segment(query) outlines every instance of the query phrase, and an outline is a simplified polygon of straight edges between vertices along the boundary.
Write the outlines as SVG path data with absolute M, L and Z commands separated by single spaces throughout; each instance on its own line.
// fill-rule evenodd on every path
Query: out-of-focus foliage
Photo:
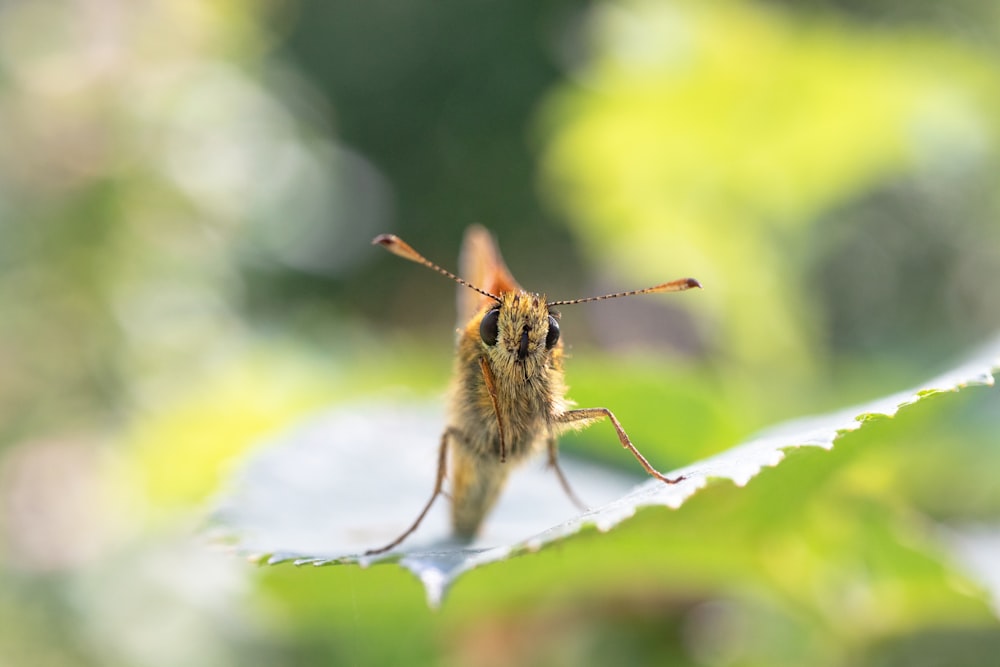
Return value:
M 191 540 L 192 516 L 174 514 L 165 523 L 146 523 L 165 509 L 211 495 L 226 460 L 272 428 L 329 399 L 329 385 L 307 351 L 254 337 L 240 308 L 245 292 L 241 266 L 250 261 L 308 265 L 319 252 L 328 271 L 343 270 L 358 258 L 338 230 L 363 228 L 327 224 L 368 204 L 352 194 L 350 212 L 336 189 L 366 182 L 364 161 L 332 143 L 322 102 L 287 64 L 267 56 L 275 36 L 266 23 L 285 11 L 265 2 L 86 2 L 6 2 L 0 8 L 0 256 L 0 596 L 0 662 L 6 665 L 63 664 L 246 664 L 249 626 L 236 606 L 249 595 L 245 575 Z
M 245 328 L 237 311 L 242 289 L 237 260 L 245 253 L 318 251 L 314 228 L 329 236 L 328 220 L 336 213 L 331 191 L 341 159 L 332 143 L 282 101 L 296 80 L 293 72 L 263 58 L 267 35 L 245 3 L 38 3 L 6 3 L 1 22 L 3 83 L 0 106 L 7 138 L 0 153 L 1 310 L 0 353 L 4 361 L 0 423 L 7 436 L 39 428 L 58 429 L 59 422 L 102 421 L 94 415 L 121 405 L 123 397 L 142 403 L 191 380 L 185 371 L 239 350 Z
M 883 664 L 944 655 L 967 664 L 996 653 L 996 631 L 971 613 L 940 620 L 917 612 L 945 595 L 950 610 L 980 604 L 973 587 L 909 565 L 880 589 L 879 610 L 900 606 L 887 633 L 831 622 L 830 581 L 864 598 L 868 558 L 879 574 L 922 561 L 936 546 L 897 529 L 900 520 L 998 523 L 996 391 L 927 412 L 920 424 L 889 423 L 849 468 L 870 492 L 861 503 L 798 488 L 802 512 L 789 512 L 782 540 L 747 529 L 721 547 L 752 576 L 739 580 L 721 563 L 712 586 L 690 586 L 664 570 L 704 528 L 652 513 L 619 535 L 583 537 L 580 543 L 478 578 L 439 616 L 428 616 L 415 583 L 390 568 L 253 571 L 192 541 L 207 503 L 234 459 L 265 436 L 328 404 L 405 387 L 436 394 L 446 385 L 453 328 L 453 287 L 439 276 L 368 248 L 373 234 L 394 230 L 434 260 L 453 269 L 460 229 L 476 220 L 494 228 L 513 272 L 525 286 L 564 299 L 692 274 L 707 285 L 694 299 L 640 298 L 565 309 L 563 333 L 571 348 L 567 379 L 580 404 L 610 406 L 649 455 L 681 463 L 724 449 L 763 424 L 887 393 L 924 377 L 1000 327 L 996 128 L 1000 33 L 995 2 L 914 0 L 713 3 L 563 0 L 545 3 L 147 0 L 12 0 L 0 9 L 0 665 L 175 665 L 488 662 L 493 655 L 521 662 L 675 659 L 680 664 Z M 724 503 L 707 508 L 705 521 L 735 526 L 771 504 L 725 514 Z M 772 568 L 809 552 L 791 596 Z M 567 444 L 597 451 L 617 446 L 592 428 Z
M 752 370 L 796 374 L 815 367 L 825 344 L 830 315 L 809 274 L 812 261 L 838 249 L 813 246 L 851 235 L 852 219 L 839 211 L 893 182 L 915 180 L 931 190 L 971 190 L 967 182 L 993 173 L 988 185 L 995 188 L 1000 69 L 980 52 L 921 28 L 859 29 L 836 15 L 795 16 L 759 5 L 736 2 L 651 2 L 642 0 L 602 5 L 589 25 L 591 55 L 548 102 L 542 131 L 546 138 L 544 162 L 548 191 L 573 220 L 595 262 L 626 268 L 648 282 L 669 272 L 697 275 L 707 287 L 704 297 L 677 306 L 701 311 L 704 332 L 731 361 Z M 985 208 L 967 220 L 936 220 L 950 232 L 924 239 L 916 229 L 908 241 L 916 246 L 947 241 L 949 254 L 980 256 L 983 244 L 1000 245 L 993 193 Z M 983 281 L 1000 280 L 1000 255 L 990 250 L 986 273 L 935 275 L 938 290 L 990 310 L 994 327 L 998 319 L 997 305 L 980 294 Z M 868 292 L 886 289 L 874 280 L 855 286 Z M 864 262 L 860 249 L 842 250 Z M 938 268 L 929 256 L 923 272 Z

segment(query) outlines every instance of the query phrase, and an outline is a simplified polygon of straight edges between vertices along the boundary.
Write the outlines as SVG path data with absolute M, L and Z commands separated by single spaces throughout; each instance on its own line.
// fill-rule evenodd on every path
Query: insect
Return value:
M 425 266 L 459 283 L 457 352 L 448 408 L 448 422 L 440 440 L 436 477 L 432 495 L 412 525 L 389 544 L 366 552 L 366 556 L 387 552 L 401 543 L 416 530 L 440 494 L 447 476 L 450 480 L 451 511 L 454 534 L 461 539 L 472 539 L 497 500 L 512 466 L 545 448 L 548 460 L 567 496 L 583 509 L 557 462 L 557 435 L 567 429 L 581 428 L 604 418 L 611 422 L 623 447 L 630 451 L 649 475 L 667 484 L 679 483 L 684 477 L 669 478 L 656 470 L 632 443 L 618 419 L 605 407 L 570 409 L 563 374 L 563 347 L 556 307 L 642 294 L 682 291 L 701 286 L 697 279 L 683 278 L 644 289 L 563 301 L 547 301 L 545 296 L 523 290 L 509 272 L 490 233 L 481 226 L 471 226 L 465 234 L 460 261 L 461 278 L 432 263 L 395 235 L 383 233 L 372 241 L 397 255 Z

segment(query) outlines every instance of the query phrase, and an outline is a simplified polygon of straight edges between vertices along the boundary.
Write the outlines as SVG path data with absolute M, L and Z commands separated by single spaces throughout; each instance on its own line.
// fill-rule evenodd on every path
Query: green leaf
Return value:
M 430 605 L 438 606 L 448 588 L 465 572 L 540 549 L 591 527 L 607 532 L 649 505 L 679 508 L 699 490 L 726 480 L 744 487 L 765 468 L 781 464 L 790 448 L 811 447 L 831 449 L 838 438 L 871 422 L 894 416 L 900 409 L 937 394 L 976 385 L 993 385 L 993 374 L 1000 366 L 1000 339 L 951 370 L 916 387 L 826 415 L 803 418 L 776 426 L 728 450 L 672 472 L 687 477 L 681 484 L 666 485 L 652 479 L 636 484 L 634 477 L 564 456 L 564 470 L 581 497 L 594 504 L 591 510 L 579 514 L 566 499 L 552 473 L 532 464 L 514 474 L 496 510 L 488 519 L 482 535 L 472 544 L 457 543 L 449 537 L 446 500 L 439 500 L 416 533 L 391 553 L 367 557 L 363 552 L 392 540 L 410 524 L 430 493 L 435 471 L 436 445 L 444 419 L 441 405 L 396 397 L 347 405 L 315 418 L 260 448 L 238 471 L 215 511 L 216 530 L 238 551 L 261 563 L 311 565 L 396 563 L 414 573 L 423 582 Z

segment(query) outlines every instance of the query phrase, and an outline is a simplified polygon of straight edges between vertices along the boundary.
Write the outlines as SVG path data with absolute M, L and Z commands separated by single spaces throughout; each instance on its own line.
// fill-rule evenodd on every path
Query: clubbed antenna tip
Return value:
M 672 292 L 684 291 L 695 287 L 702 288 L 700 282 L 693 278 L 682 278 L 648 288 L 598 296 L 577 299 L 554 301 L 546 304 L 550 306 L 565 305 L 572 305 L 591 302 L 644 294 Z
M 400 238 L 393 234 L 380 234 L 372 240 L 372 245 L 381 245 L 394 254 L 419 263 L 423 263 L 422 258 L 413 248 Z
M 468 282 L 428 260 L 400 238 L 393 234 L 380 234 L 373 239 L 372 245 L 380 245 L 396 255 L 427 267 L 475 291 L 499 302 L 500 298 Z

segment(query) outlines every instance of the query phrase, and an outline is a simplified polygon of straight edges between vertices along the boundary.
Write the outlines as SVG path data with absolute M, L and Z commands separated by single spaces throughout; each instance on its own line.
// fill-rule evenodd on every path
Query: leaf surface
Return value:
M 764 468 L 780 464 L 788 448 L 807 447 L 832 448 L 837 439 L 875 419 L 893 417 L 900 409 L 937 394 L 976 385 L 993 385 L 993 374 L 1000 366 L 1000 341 L 996 341 L 954 368 L 911 389 L 828 414 L 785 422 L 717 455 L 671 472 L 687 477 L 680 484 L 665 485 L 564 456 L 563 467 L 575 490 L 593 509 L 580 513 L 564 495 L 554 475 L 542 465 L 541 458 L 515 471 L 496 509 L 486 522 L 482 535 L 473 543 L 459 543 L 449 538 L 448 499 L 440 498 L 416 533 L 390 553 L 367 557 L 363 552 L 389 542 L 409 526 L 430 494 L 435 473 L 437 443 L 445 416 L 441 404 L 396 398 L 345 405 L 314 418 L 263 445 L 235 473 L 214 514 L 217 531 L 240 552 L 265 564 L 325 565 L 355 563 L 365 566 L 392 561 L 413 572 L 423 582 L 430 605 L 438 606 L 447 590 L 464 572 L 517 555 L 531 552 L 578 533 L 589 525 L 606 532 L 648 505 L 677 508 L 704 486 L 726 480 L 743 487 Z

